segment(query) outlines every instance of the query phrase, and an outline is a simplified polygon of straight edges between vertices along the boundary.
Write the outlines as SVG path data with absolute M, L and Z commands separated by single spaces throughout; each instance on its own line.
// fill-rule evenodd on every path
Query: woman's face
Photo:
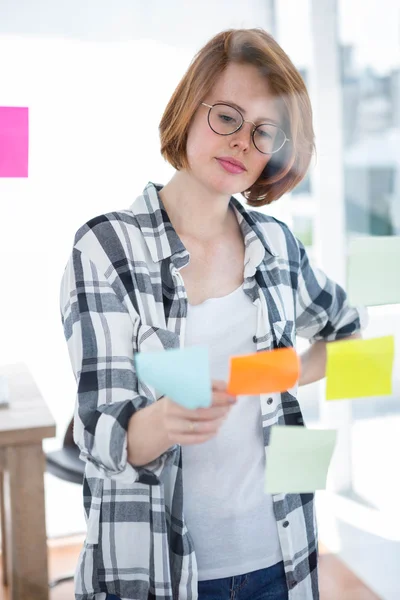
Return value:
M 228 195 L 241 192 L 247 189 L 257 180 L 270 159 L 270 155 L 261 154 L 253 144 L 251 135 L 253 128 L 252 123 L 244 123 L 240 130 L 228 136 L 219 135 L 210 128 L 208 122 L 208 108 L 201 105 L 196 112 L 188 133 L 187 154 L 191 174 L 213 193 Z M 267 80 L 261 75 L 255 66 L 230 63 L 215 84 L 209 95 L 202 100 L 207 104 L 212 105 L 218 102 L 234 105 L 239 109 L 245 120 L 253 121 L 256 125 L 271 121 L 281 125 L 281 115 L 278 109 L 278 100 L 272 96 Z M 233 158 L 242 163 L 244 170 L 238 168 L 236 173 L 221 158 Z

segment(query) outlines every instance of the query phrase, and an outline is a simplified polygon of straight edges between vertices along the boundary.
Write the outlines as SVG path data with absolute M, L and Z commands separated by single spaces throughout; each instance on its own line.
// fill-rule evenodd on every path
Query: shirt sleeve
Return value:
M 81 451 L 81 458 L 90 463 L 107 476 L 125 483 L 141 482 L 151 484 L 158 484 L 160 475 L 166 464 L 174 458 L 175 445 L 150 464 L 143 467 L 133 467 L 127 460 L 127 429 L 130 418 L 136 411 L 145 407 L 152 401 L 138 393 L 138 382 L 134 364 L 134 353 L 133 346 L 134 332 L 139 316 L 131 312 L 115 292 L 109 280 L 97 269 L 95 264 L 79 250 L 74 248 L 62 277 L 60 293 L 61 316 L 70 359 L 77 384 L 77 397 L 74 422 L 74 439 Z
M 346 293 L 342 287 L 327 277 L 320 269 L 311 267 L 306 251 L 301 242 L 297 241 L 299 247 L 300 255 L 296 304 L 296 323 L 297 335 L 308 339 L 312 342 L 321 340 L 328 341 L 340 340 L 360 331 L 366 325 L 366 312 L 349 305 Z

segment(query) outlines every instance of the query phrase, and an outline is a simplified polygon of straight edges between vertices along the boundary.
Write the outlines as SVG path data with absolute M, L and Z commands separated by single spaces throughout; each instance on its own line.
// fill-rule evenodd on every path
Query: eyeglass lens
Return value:
M 214 132 L 221 135 L 228 135 L 233 133 L 239 129 L 243 122 L 242 116 L 235 108 L 228 105 L 215 104 L 209 113 L 209 125 Z M 282 148 L 286 140 L 286 136 L 282 129 L 272 124 L 261 124 L 255 128 L 253 139 L 256 147 L 261 153 L 271 154 L 276 152 Z

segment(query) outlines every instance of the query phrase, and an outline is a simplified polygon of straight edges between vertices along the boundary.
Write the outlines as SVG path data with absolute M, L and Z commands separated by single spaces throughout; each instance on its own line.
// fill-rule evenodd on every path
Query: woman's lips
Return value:
M 245 172 L 245 169 L 226 160 L 221 159 L 217 158 L 217 160 L 222 167 L 228 172 L 232 174 L 239 174 Z

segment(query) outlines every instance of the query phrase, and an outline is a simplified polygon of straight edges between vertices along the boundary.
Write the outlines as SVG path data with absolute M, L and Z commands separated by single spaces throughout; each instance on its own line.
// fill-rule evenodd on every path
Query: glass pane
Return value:
M 400 54 L 399 39 L 400 5 L 394 0 L 375 2 L 356 0 L 340 0 L 339 5 L 340 45 L 342 86 L 345 194 L 346 202 L 346 224 L 348 239 L 361 235 L 380 236 L 400 235 Z M 352 449 L 353 489 L 349 494 L 364 505 L 389 514 L 400 499 L 399 479 L 394 474 L 399 470 L 395 460 L 400 451 L 400 379 L 396 368 L 393 377 L 393 395 L 385 397 L 360 399 L 351 403 L 352 417 Z M 400 305 L 369 308 L 370 321 L 364 337 L 376 337 L 393 333 L 398 349 L 400 340 Z M 374 285 L 372 273 L 370 285 Z
M 378 2 L 355 0 L 341 0 L 339 4 L 340 12 L 340 49 L 342 84 L 344 157 L 347 232 L 351 235 L 363 234 L 378 235 L 400 235 L 400 55 L 399 40 L 400 4 L 395 0 L 385 0 Z

